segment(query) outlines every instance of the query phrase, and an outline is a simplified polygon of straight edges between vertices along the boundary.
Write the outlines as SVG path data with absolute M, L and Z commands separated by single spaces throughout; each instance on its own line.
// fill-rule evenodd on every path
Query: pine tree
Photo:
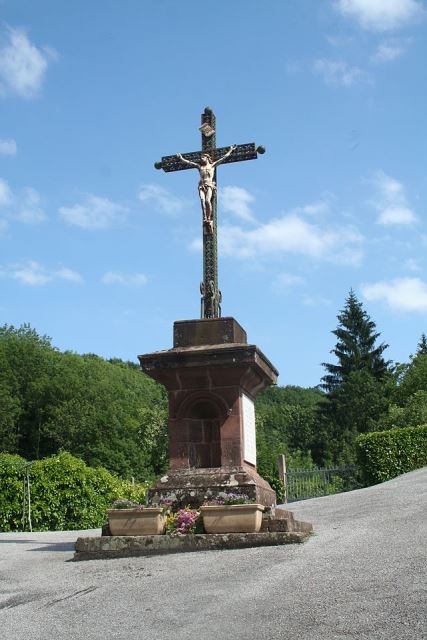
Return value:
M 376 330 L 376 326 L 367 313 L 351 289 L 344 307 L 337 317 L 339 324 L 332 333 L 337 337 L 336 347 L 331 351 L 337 358 L 337 364 L 323 363 L 327 373 L 322 379 L 322 386 L 326 391 L 325 400 L 319 411 L 319 457 L 324 459 L 319 461 L 336 464 L 351 463 L 355 461 L 354 441 L 357 434 L 375 429 L 379 419 L 387 412 L 390 401 L 392 378 L 390 374 L 390 361 L 385 361 L 382 354 L 389 345 L 382 343 L 377 347 L 376 342 L 380 335 Z
M 331 352 L 335 354 L 338 360 L 338 364 L 322 363 L 328 373 L 322 379 L 322 387 L 329 393 L 339 388 L 351 373 L 359 371 L 368 371 L 379 381 L 388 371 L 390 362 L 383 359 L 382 354 L 388 345 L 383 343 L 376 347 L 375 344 L 380 334 L 374 330 L 377 328 L 351 289 L 344 308 L 337 317 L 339 321 L 338 327 L 332 332 L 338 339 L 336 346 Z
M 427 355 L 427 339 L 425 334 L 423 333 L 418 344 L 417 349 L 416 356 L 421 355 Z

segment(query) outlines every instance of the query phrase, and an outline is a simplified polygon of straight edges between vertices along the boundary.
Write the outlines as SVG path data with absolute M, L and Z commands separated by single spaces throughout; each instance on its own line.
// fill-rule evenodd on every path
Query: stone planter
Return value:
M 256 533 L 260 531 L 262 520 L 262 514 L 265 508 L 262 504 L 238 504 L 236 505 L 206 505 L 201 507 L 201 512 L 203 519 L 204 528 L 207 533 Z
M 118 536 L 134 536 L 163 534 L 165 529 L 166 521 L 166 516 L 163 512 L 162 508 L 152 507 L 148 507 L 143 509 L 114 509 L 108 510 L 108 519 L 111 535 Z

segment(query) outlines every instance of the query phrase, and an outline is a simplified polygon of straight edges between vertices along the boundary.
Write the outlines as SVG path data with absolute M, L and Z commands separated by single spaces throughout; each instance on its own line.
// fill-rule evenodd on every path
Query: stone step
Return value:
M 270 514 L 264 515 L 261 527 L 261 531 L 266 532 L 299 532 L 310 533 L 314 530 L 312 524 L 307 522 L 295 520 L 293 513 L 287 510 L 281 508 L 277 508 Z
M 241 533 L 219 534 L 169 535 L 133 536 L 115 536 L 81 537 L 76 540 L 74 560 L 84 560 L 123 557 L 155 555 L 174 553 L 270 546 L 274 546 L 304 542 L 309 536 L 309 532 L 280 532 Z

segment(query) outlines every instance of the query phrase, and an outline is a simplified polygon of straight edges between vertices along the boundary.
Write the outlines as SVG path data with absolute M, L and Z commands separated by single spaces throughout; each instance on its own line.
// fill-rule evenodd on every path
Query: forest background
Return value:
M 94 354 L 80 355 L 55 349 L 49 337 L 40 335 L 28 325 L 17 328 L 6 325 L 0 328 L 0 451 L 21 456 L 27 460 L 37 460 L 66 450 L 92 467 L 102 466 L 123 478 L 148 483 L 167 469 L 167 398 L 164 388 L 141 373 L 137 364 L 116 359 L 106 360 Z M 406 363 L 395 364 L 383 358 L 388 345 L 379 342 L 380 332 L 351 290 L 338 317 L 337 328 L 332 332 L 336 338 L 334 363 L 324 363 L 325 374 L 317 387 L 305 388 L 295 386 L 273 387 L 264 392 L 256 401 L 258 468 L 261 474 L 275 482 L 277 478 L 277 455 L 286 454 L 288 468 L 310 468 L 354 463 L 356 458 L 355 439 L 361 433 L 427 424 L 427 339 L 422 334 L 415 352 Z

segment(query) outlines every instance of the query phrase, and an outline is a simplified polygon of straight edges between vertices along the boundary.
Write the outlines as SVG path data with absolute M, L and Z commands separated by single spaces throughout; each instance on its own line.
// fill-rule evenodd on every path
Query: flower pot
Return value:
M 148 507 L 143 509 L 114 509 L 108 510 L 108 518 L 111 535 L 120 536 L 159 535 L 164 533 L 166 522 L 166 516 L 163 512 L 163 508 Z
M 259 504 L 238 504 L 234 505 L 206 505 L 201 507 L 204 528 L 207 533 L 255 533 L 259 532 L 262 522 L 262 513 L 264 510 L 264 506 Z

